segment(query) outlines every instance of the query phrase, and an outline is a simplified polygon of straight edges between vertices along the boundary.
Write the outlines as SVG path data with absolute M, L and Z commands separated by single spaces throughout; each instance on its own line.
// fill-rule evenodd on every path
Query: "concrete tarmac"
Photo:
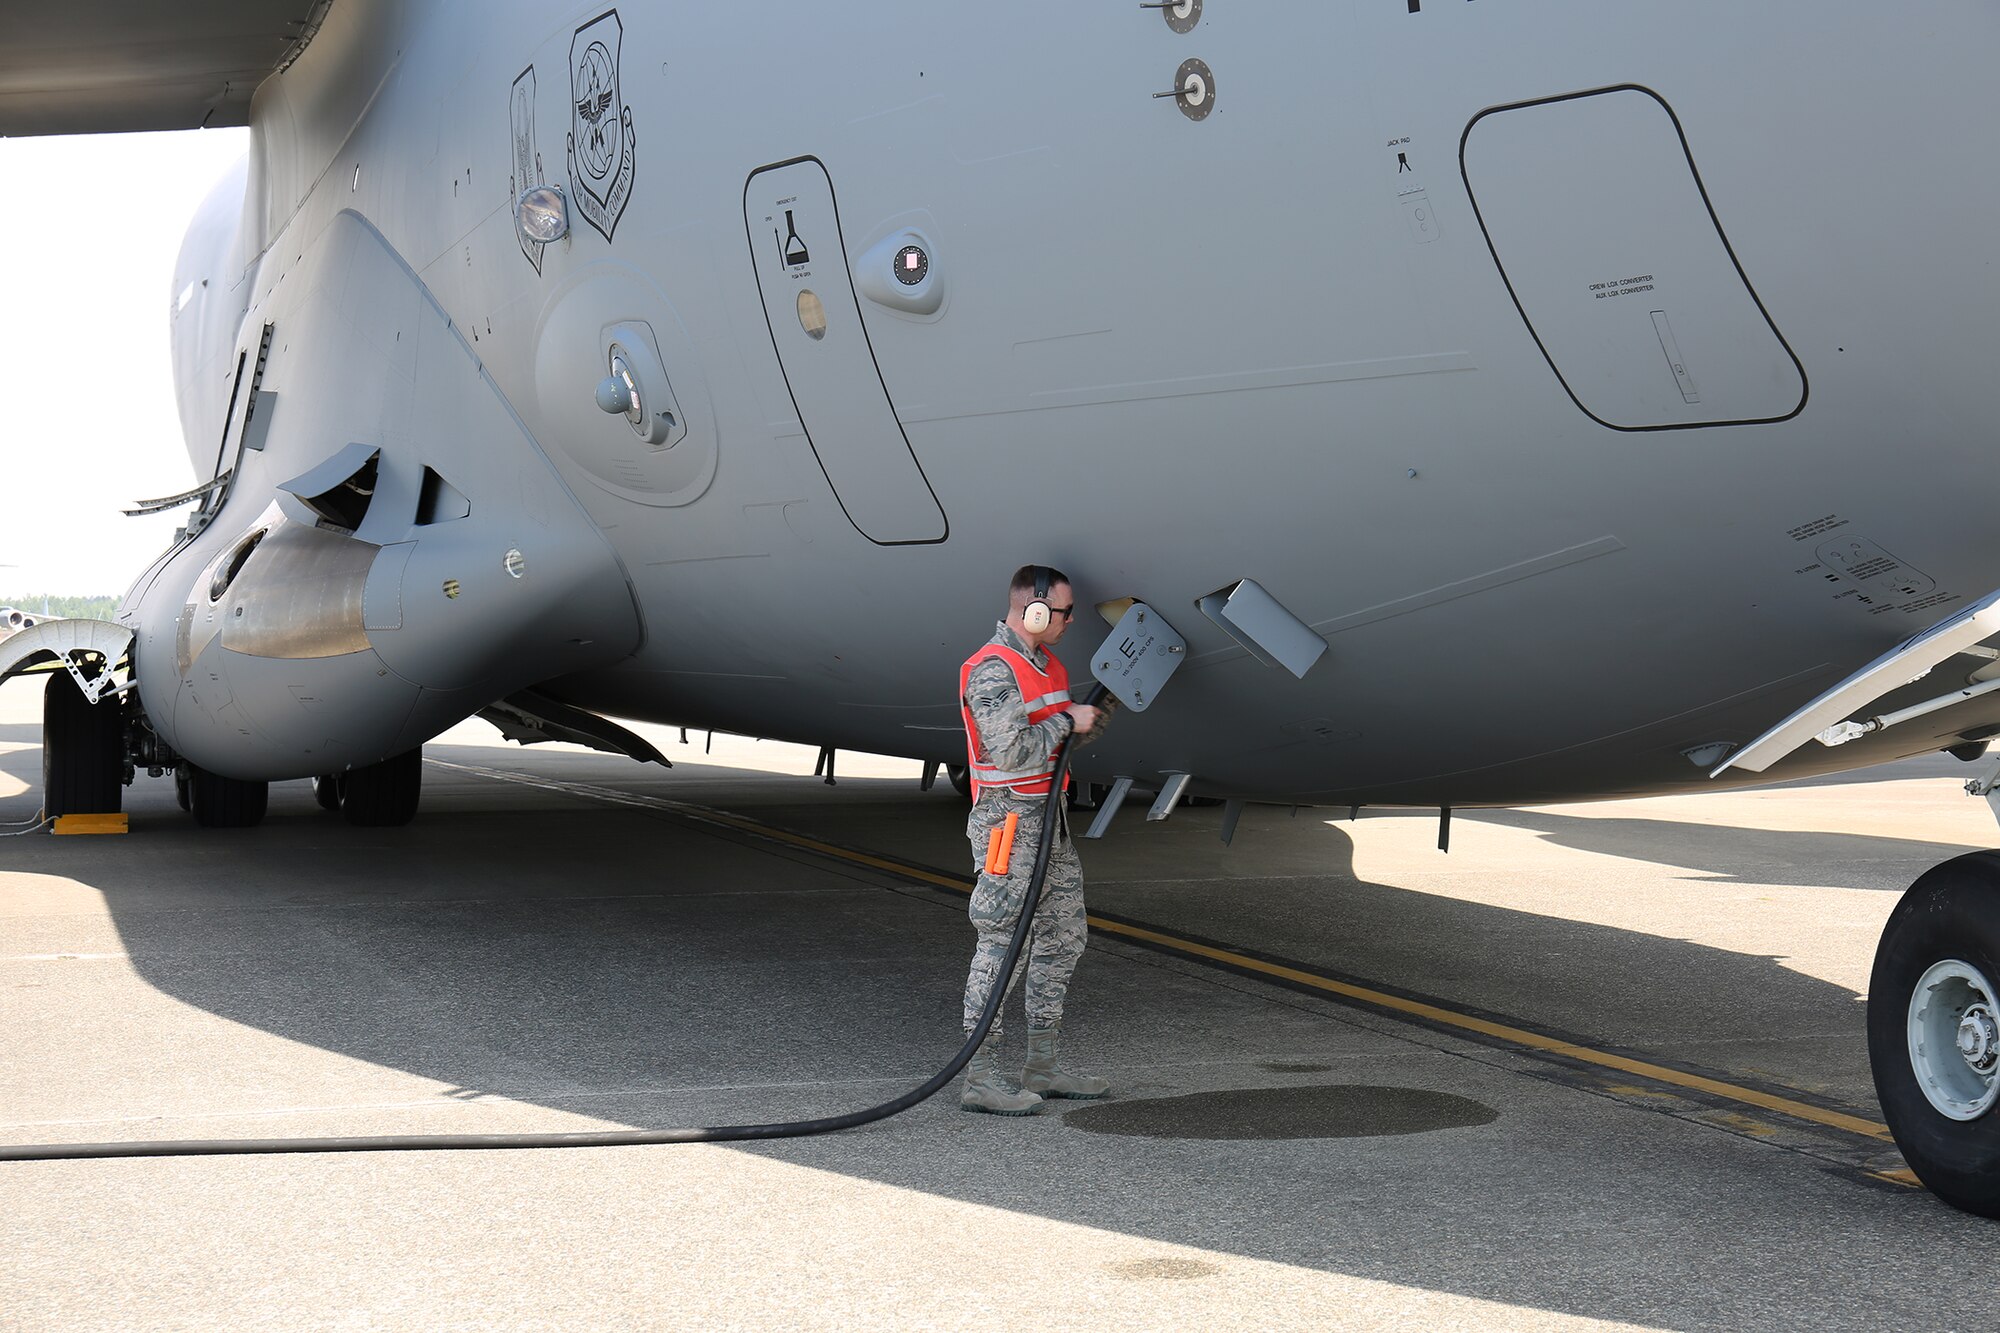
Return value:
M 1071 993 L 1067 1049 L 1117 1094 L 1016 1120 L 960 1114 L 950 1092 L 898 1118 L 837 1136 L 754 1145 L 0 1164 L 0 1329 L 842 1329 L 1063 1325 L 1145 1329 L 1991 1328 L 1984 1273 L 2000 1232 L 1894 1180 L 1894 1149 L 1875 1138 L 1674 1082 L 1550 1054 L 1137 943 L 1097 931 Z M 259 830 L 198 831 L 159 779 L 127 789 L 128 836 L 0 839 L 0 1137 L 10 1143 L 657 1127 L 819 1115 L 879 1101 L 921 1081 L 953 1052 L 971 931 L 964 918 L 963 807 L 945 787 L 919 793 L 914 763 L 843 754 L 828 788 L 804 748 L 653 728 L 672 771 L 563 747 L 516 748 L 470 723 L 429 746 L 424 813 L 409 829 L 358 830 L 317 809 L 305 783 L 279 784 Z M 1865 1063 L 1863 994 L 1877 931 L 1903 888 L 1932 863 L 1999 842 L 1988 810 L 1958 787 L 1980 769 L 1940 757 L 1809 784 L 1709 796 L 1459 815 L 1443 856 L 1433 815 L 1251 809 L 1225 850 L 1216 809 L 1185 809 L 1158 825 L 1129 805 L 1103 842 L 1081 844 L 1092 911 L 1229 950 L 1864 1121 L 1878 1119 Z M 0 824 L 31 819 L 39 806 L 39 684 L 0 685 Z M 928 869 L 912 875 L 766 838 L 701 810 Z

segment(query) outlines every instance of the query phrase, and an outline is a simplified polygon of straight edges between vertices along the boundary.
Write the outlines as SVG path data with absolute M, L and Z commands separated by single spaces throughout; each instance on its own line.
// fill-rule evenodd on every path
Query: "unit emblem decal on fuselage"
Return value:
M 519 75 L 512 86 L 510 104 L 512 145 L 509 187 L 509 205 L 513 208 L 527 190 L 546 183 L 535 132 L 536 92 L 535 68 L 531 65 Z M 542 268 L 542 246 L 535 244 L 517 227 L 517 239 L 524 256 L 539 274 Z
M 570 54 L 572 116 L 568 145 L 568 164 L 577 207 L 589 223 L 609 241 L 630 197 L 636 166 L 631 108 L 622 101 L 619 78 L 623 28 L 615 8 L 575 31 Z

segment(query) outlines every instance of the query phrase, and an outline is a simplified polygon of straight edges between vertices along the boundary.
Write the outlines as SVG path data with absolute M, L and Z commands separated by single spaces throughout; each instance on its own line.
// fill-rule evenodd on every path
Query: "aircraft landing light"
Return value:
M 526 189 L 518 198 L 516 212 L 517 226 L 523 241 L 538 246 L 546 245 L 566 237 L 570 228 L 566 197 L 559 186 L 541 185 Z
M 1899 1171 L 1861 1164 L 1894 1146 L 1888 1126 L 1860 1115 L 1698 1072 L 1595 1048 L 1526 1026 L 1455 1009 L 1442 1000 L 1370 986 L 1328 975 L 1295 962 L 1181 936 L 1135 921 L 1091 913 L 1087 918 L 1089 929 L 1158 951 L 1341 1002 L 1350 1003 L 1547 1059 L 1554 1065 L 1613 1072 L 1702 1097 L 1755 1108 L 1860 1139 L 1860 1145 L 1843 1145 L 1842 1164 L 1877 1182 L 1903 1185 Z M 589 784 L 562 782 L 509 771 L 426 758 L 425 763 L 440 769 L 617 805 L 657 810 L 886 873 L 969 897 L 974 883 L 964 877 L 827 842 L 710 807 Z M 1738 1133 L 1745 1132 L 1735 1112 L 1686 1117 Z M 1613 1096 L 1618 1089 L 1610 1085 L 1590 1085 L 1590 1090 Z

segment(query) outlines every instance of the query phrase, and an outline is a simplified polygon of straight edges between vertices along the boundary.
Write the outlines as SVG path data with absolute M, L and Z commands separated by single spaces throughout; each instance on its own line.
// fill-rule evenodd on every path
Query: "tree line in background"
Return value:
M 85 618 L 109 620 L 119 601 L 117 596 L 69 597 L 35 594 L 15 597 L 0 595 L 0 606 L 10 606 L 33 615 L 45 614 L 63 618 Z

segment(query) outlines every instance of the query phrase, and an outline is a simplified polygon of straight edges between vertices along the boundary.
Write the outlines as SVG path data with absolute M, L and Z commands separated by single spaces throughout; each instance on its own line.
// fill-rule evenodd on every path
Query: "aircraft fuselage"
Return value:
M 599 712 L 936 759 L 962 757 L 954 671 L 1002 611 L 1007 574 L 1030 560 L 1069 570 L 1081 603 L 1140 597 L 1190 641 L 1170 695 L 1078 758 L 1086 775 L 1196 773 L 1198 791 L 1324 803 L 1508 804 L 1704 787 L 1714 761 L 1859 664 L 2000 584 L 1985 447 L 1995 435 L 1984 222 L 2000 211 L 1989 157 L 1991 7 L 1625 6 L 1534 0 L 1209 5 L 1187 33 L 1168 11 L 1078 6 L 1019 12 L 913 5 L 595 9 L 342 0 L 298 63 L 258 93 L 248 173 L 198 220 L 177 275 L 176 358 L 191 456 L 201 477 L 237 467 L 220 512 L 132 590 L 142 696 L 164 737 L 197 762 L 247 778 L 301 776 L 379 760 L 526 684 Z M 1251 578 L 1330 646 L 1302 680 L 1255 658 L 1195 603 Z M 1808 747 L 1775 778 L 1934 749 L 2000 719 L 1990 699 L 1836 751 Z M 513 204 L 537 183 L 565 191 L 570 235 L 544 246 L 521 239 Z M 313 508 L 283 486 L 372 449 L 368 482 Z M 646 402 L 637 422 L 597 401 L 619 352 Z M 1079 680 L 1099 632 L 1086 621 L 1063 650 Z M 271 531 L 215 599 L 216 578 L 260 527 Z

